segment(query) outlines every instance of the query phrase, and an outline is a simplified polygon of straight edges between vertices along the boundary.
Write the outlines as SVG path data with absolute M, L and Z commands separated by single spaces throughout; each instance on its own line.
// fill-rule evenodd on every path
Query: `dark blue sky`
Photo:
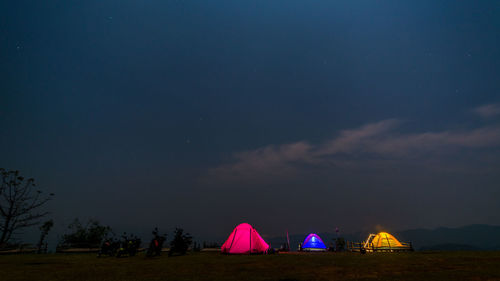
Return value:
M 389 229 L 462 225 L 472 223 L 500 224 L 500 4 L 496 1 L 49 1 L 5 1 L 0 4 L 0 126 L 0 167 L 20 170 L 57 196 L 48 207 L 60 227 L 75 217 L 93 217 L 121 229 L 183 226 L 197 236 L 226 236 L 237 223 L 245 221 L 254 225 L 265 235 L 281 234 L 285 228 L 293 232 L 332 231 L 337 225 L 346 231 L 372 230 L 377 226 Z

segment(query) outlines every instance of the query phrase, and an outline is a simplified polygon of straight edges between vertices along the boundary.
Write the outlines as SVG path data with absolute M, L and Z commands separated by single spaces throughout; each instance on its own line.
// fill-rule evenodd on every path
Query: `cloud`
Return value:
M 480 106 L 473 109 L 472 111 L 477 114 L 484 118 L 490 118 L 495 116 L 500 115 L 500 104 L 489 104 L 481 106 Z
M 230 164 L 220 166 L 210 171 L 211 175 L 221 179 L 238 179 L 247 180 L 269 176 L 282 176 L 291 172 L 294 170 L 294 163 L 304 163 L 313 162 L 311 151 L 312 146 L 306 142 L 297 142 L 294 143 L 276 146 L 272 145 L 261 148 L 251 151 L 241 152 L 234 155 L 234 162 Z
M 496 146 L 500 145 L 500 128 L 496 127 L 486 127 L 472 130 L 454 132 L 450 131 L 438 132 L 431 132 L 387 137 L 382 140 L 371 143 L 369 149 L 373 152 L 383 155 L 394 155 L 399 156 L 415 154 L 426 152 L 432 152 L 436 153 L 445 152 L 451 149 L 460 148 L 475 148 Z
M 403 122 L 396 119 L 387 119 L 379 122 L 367 124 L 355 129 L 343 130 L 335 137 L 320 144 L 314 145 L 304 141 L 281 145 L 271 145 L 253 150 L 234 154 L 233 162 L 225 164 L 210 170 L 209 174 L 220 180 L 235 180 L 252 181 L 266 179 L 281 179 L 293 177 L 299 171 L 311 167 L 351 166 L 363 162 L 369 157 L 371 162 L 373 158 L 399 160 L 420 158 L 438 157 L 462 149 L 470 149 L 500 146 L 500 127 L 487 127 L 458 131 L 429 132 L 409 134 L 401 134 L 396 131 Z
M 388 119 L 378 122 L 368 124 L 353 130 L 345 130 L 340 132 L 340 136 L 331 140 L 320 146 L 319 150 L 315 153 L 318 157 L 339 153 L 346 153 L 356 151 L 362 149 L 367 140 L 374 139 L 392 130 L 401 124 L 401 121 L 396 119 Z

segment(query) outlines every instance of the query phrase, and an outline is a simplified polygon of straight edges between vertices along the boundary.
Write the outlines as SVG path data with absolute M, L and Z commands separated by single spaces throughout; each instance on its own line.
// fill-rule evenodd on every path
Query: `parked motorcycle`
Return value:
M 117 252 L 120 247 L 120 242 L 114 239 L 113 239 L 107 238 L 109 239 L 104 240 L 102 244 L 98 253 L 98 257 L 100 257 L 103 255 L 111 256 L 115 256 Z
M 139 249 L 141 242 L 140 238 L 133 236 L 132 236 L 128 238 L 125 233 L 122 237 L 121 245 L 116 254 L 116 257 L 131 256 L 135 256 L 137 253 Z
M 149 247 L 146 253 L 146 257 L 160 256 L 163 245 L 166 239 L 166 235 L 160 236 L 157 228 L 155 228 L 152 233 L 153 234 L 153 238 L 150 243 Z

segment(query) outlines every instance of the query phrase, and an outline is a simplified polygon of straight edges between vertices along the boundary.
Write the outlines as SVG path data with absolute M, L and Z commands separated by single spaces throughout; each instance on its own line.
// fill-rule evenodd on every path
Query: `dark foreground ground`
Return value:
M 0 280 L 63 280 L 67 281 L 90 280 L 260 280 L 500 280 L 500 252 L 416 252 L 412 253 L 360 254 L 348 253 L 285 254 L 261 256 L 227 256 L 216 253 L 197 253 L 179 257 L 170 257 L 165 256 L 149 259 L 141 256 L 130 258 L 97 258 L 92 254 L 64 254 L 0 256 Z

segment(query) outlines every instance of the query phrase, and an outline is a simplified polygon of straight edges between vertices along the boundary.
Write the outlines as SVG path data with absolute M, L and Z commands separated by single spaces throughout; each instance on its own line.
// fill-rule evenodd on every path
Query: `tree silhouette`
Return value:
M 174 237 L 170 244 L 171 246 L 169 253 L 169 257 L 175 254 L 182 255 L 186 254 L 187 251 L 192 242 L 192 237 L 188 234 L 190 233 L 183 234 L 183 229 L 181 228 L 176 228 L 174 232 Z
M 20 175 L 19 171 L 9 171 L 0 167 L 0 175 L 1 179 L 0 188 L 0 247 L 5 246 L 13 237 L 21 229 L 38 224 L 42 218 L 49 212 L 39 211 L 40 207 L 50 200 L 54 194 L 50 193 L 48 196 L 44 196 L 41 190 L 37 190 L 33 178 L 26 179 Z
M 62 242 L 60 246 L 64 248 L 68 247 L 71 248 L 73 247 L 78 248 L 95 248 L 99 247 L 103 239 L 110 233 L 112 233 L 112 229 L 108 226 L 101 225 L 99 221 L 95 220 L 89 220 L 86 225 L 83 225 L 77 217 L 67 228 L 70 229 L 70 233 L 64 234 L 62 238 Z

